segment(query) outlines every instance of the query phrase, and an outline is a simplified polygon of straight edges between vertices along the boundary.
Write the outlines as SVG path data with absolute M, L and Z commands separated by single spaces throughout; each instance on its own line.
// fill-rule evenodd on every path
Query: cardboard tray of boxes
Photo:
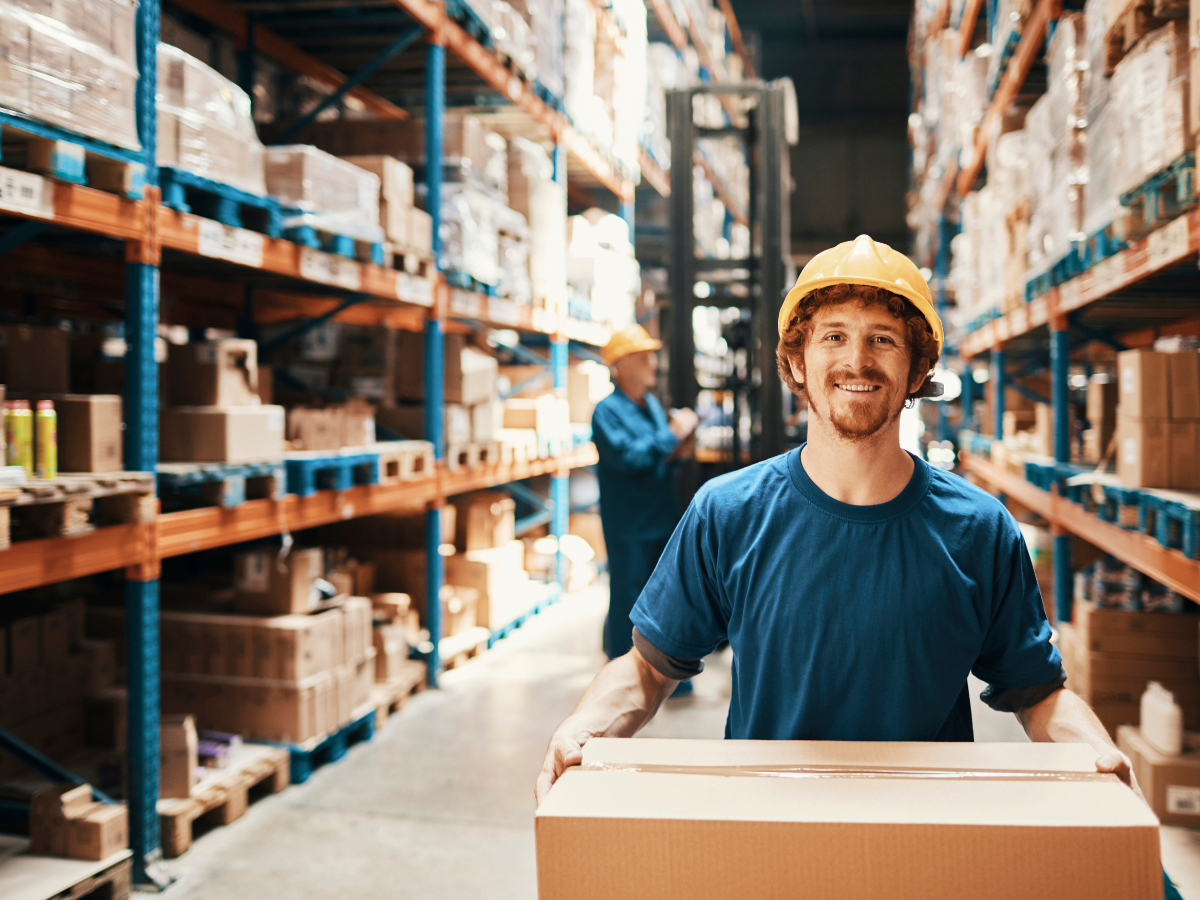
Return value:
M 793 897 L 801 885 L 804 897 L 847 899 L 966 897 L 982 900 L 1021 897 L 1161 899 L 1163 888 L 1157 819 L 1117 777 L 1095 772 L 1095 751 L 1083 744 L 956 744 L 594 739 L 585 743 L 582 765 L 567 770 L 540 805 L 535 818 L 539 897 L 543 900 L 624 897 L 635 884 L 639 895 L 738 898 Z

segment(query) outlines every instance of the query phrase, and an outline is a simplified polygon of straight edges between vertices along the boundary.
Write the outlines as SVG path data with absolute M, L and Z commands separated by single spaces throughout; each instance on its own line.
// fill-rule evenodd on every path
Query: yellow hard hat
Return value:
M 644 328 L 636 323 L 632 323 L 615 333 L 601 350 L 601 356 L 606 364 L 611 365 L 628 355 L 640 352 L 659 350 L 663 345 L 661 341 L 652 338 Z
M 934 308 L 930 288 L 915 264 L 906 256 L 864 234 L 851 241 L 844 242 L 813 257 L 800 274 L 796 284 L 786 296 L 780 311 L 778 323 L 779 333 L 783 333 L 795 308 L 804 297 L 819 289 L 837 284 L 855 284 L 883 288 L 907 299 L 923 314 L 929 323 L 940 354 L 944 339 L 943 325 Z

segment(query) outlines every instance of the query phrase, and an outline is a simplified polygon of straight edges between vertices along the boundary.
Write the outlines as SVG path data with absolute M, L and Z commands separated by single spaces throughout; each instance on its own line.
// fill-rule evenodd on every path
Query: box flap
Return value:
M 1145 805 L 1113 776 L 1025 780 L 1016 779 L 845 777 L 799 777 L 759 775 L 747 777 L 572 769 L 563 774 L 537 812 L 538 819 L 555 817 L 684 821 L 791 822 L 1066 827 L 1085 828 L 1138 827 L 1157 828 L 1157 819 Z
M 1095 772 L 1096 753 L 1088 744 L 1052 743 L 986 743 L 771 741 L 593 738 L 583 746 L 583 768 L 607 766 L 754 767 L 808 766 L 812 767 L 879 768 L 1028 772 Z

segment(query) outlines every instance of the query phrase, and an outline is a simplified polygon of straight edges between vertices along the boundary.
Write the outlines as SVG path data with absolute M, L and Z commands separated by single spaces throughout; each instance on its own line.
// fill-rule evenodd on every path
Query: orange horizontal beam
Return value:
M 704 154 L 698 148 L 694 153 L 694 162 L 702 168 L 706 176 L 713 186 L 714 192 L 724 205 L 734 220 L 740 224 L 749 227 L 747 212 L 738 205 L 727 187 L 721 179 Z
M 1200 604 L 1200 561 L 1190 560 L 1178 550 L 1164 547 L 1151 537 L 1101 520 L 1081 506 L 1053 493 L 1039 489 L 1024 479 L 1000 469 L 987 460 L 970 453 L 963 453 L 960 458 L 964 468 L 1062 528 L 1080 537 L 1150 577 Z
M 681 53 L 687 50 L 688 44 L 688 37 L 679 23 L 667 0 L 649 0 L 649 4 L 672 43 Z
M 451 496 L 471 491 L 484 489 L 545 474 L 564 474 L 571 469 L 593 465 L 598 462 L 598 454 L 593 444 L 588 444 L 569 453 L 555 458 L 519 463 L 459 470 L 454 472 L 443 470 L 440 475 L 443 496 Z
M 100 528 L 87 534 L 68 538 L 49 538 L 17 542 L 4 550 L 0 550 L 0 593 L 7 593 L 113 570 L 148 564 L 152 559 L 153 525 L 130 524 Z
M 959 40 L 958 51 L 958 58 L 964 57 L 970 48 L 979 14 L 983 0 L 966 0 L 958 31 Z
M 668 198 L 670 194 L 670 182 L 668 174 L 664 171 L 645 149 L 639 147 L 638 152 L 639 166 L 642 178 L 664 198 Z
M 256 50 L 266 54 L 293 71 L 307 76 L 332 91 L 338 88 L 347 80 L 345 75 L 305 53 L 267 28 L 256 25 L 254 36 Z M 211 24 L 234 37 L 240 50 L 246 46 L 248 23 L 244 13 L 217 0 L 169 0 L 172 4 Z M 408 119 L 407 112 L 359 85 L 351 89 L 347 94 L 363 104 L 365 108 L 381 118 Z

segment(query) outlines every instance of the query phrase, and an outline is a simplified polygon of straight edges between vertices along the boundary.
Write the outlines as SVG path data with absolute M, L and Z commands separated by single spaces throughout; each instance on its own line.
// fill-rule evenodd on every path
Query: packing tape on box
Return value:
M 1094 772 L 1065 772 L 1006 770 L 971 770 L 883 767 L 795 766 L 688 766 L 599 763 L 585 763 L 579 767 L 582 771 L 631 772 L 658 774 L 710 775 L 730 777 L 767 777 L 805 779 L 833 778 L 934 779 L 992 781 L 1048 781 L 1089 782 L 1118 780 L 1116 775 Z

